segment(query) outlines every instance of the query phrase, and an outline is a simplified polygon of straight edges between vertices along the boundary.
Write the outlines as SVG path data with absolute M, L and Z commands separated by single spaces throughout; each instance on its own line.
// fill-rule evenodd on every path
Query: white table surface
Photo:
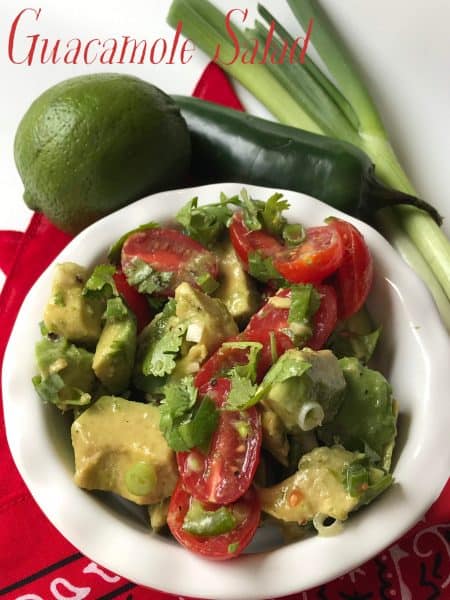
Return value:
M 397 151 L 407 172 L 421 195 L 436 206 L 447 219 L 444 227 L 449 233 L 450 195 L 450 2 L 445 0 L 321 0 L 347 40 L 350 47 L 358 58 L 382 113 L 393 144 Z M 30 66 L 12 64 L 8 59 L 7 42 L 12 22 L 20 10 L 28 6 L 42 9 L 39 21 L 35 23 L 28 17 L 18 32 L 19 44 L 26 44 L 26 36 L 38 33 L 43 37 L 68 39 L 78 37 L 85 41 L 94 38 L 103 39 L 125 35 L 152 40 L 162 36 L 170 39 L 174 34 L 164 21 L 170 2 L 165 0 L 100 0 L 92 1 L 44 0 L 22 3 L 15 0 L 2 0 L 0 7 L 0 78 L 0 229 L 25 229 L 31 214 L 22 201 L 22 185 L 13 161 L 13 141 L 18 122 L 32 101 L 48 87 L 64 79 L 87 72 L 110 71 L 129 73 L 148 80 L 170 93 L 190 93 L 208 59 L 197 49 L 188 65 L 118 65 L 107 66 L 99 65 L 34 64 Z M 265 0 L 264 4 L 294 32 L 295 20 L 284 0 Z M 257 0 L 214 0 L 223 9 L 249 7 L 253 19 Z M 247 107 L 256 113 L 267 116 L 264 110 L 239 87 L 239 92 Z M 4 279 L 0 273 L 0 287 Z

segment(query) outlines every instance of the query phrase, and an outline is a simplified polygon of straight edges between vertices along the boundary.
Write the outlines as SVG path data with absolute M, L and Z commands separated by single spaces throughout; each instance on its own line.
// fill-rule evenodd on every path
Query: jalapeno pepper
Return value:
M 181 96 L 174 96 L 188 125 L 192 141 L 192 155 L 191 174 L 197 183 L 206 183 L 230 181 L 291 190 L 308 194 L 346 213 L 370 222 L 375 212 L 384 207 L 399 204 L 411 204 L 428 212 L 440 224 L 442 220 L 437 211 L 424 201 L 385 186 L 375 177 L 375 168 L 369 157 L 358 148 L 348 143 L 273 122 L 196 98 Z

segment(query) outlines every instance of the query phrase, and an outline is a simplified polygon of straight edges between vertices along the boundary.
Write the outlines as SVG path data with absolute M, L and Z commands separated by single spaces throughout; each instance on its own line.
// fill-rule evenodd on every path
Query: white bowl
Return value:
M 30 383 L 35 371 L 34 344 L 40 336 L 38 327 L 50 290 L 54 263 L 43 273 L 28 295 L 21 309 L 6 352 L 3 370 L 3 394 L 7 436 L 16 465 L 35 499 L 50 520 L 70 542 L 90 558 L 133 582 L 172 593 L 205 598 L 242 600 L 278 596 L 305 590 L 341 575 L 367 560 L 399 537 L 418 520 L 437 497 L 450 472 L 448 427 L 450 422 L 449 381 L 449 341 L 432 301 L 424 286 L 384 239 L 372 228 L 306 195 L 286 191 L 291 204 L 290 217 L 307 225 L 317 225 L 330 215 L 347 219 L 356 225 L 364 235 L 374 257 L 375 275 L 369 306 L 372 316 L 383 329 L 377 365 L 389 379 L 400 407 L 399 432 L 394 460 L 395 485 L 371 506 L 350 518 L 341 534 L 333 538 L 314 537 L 272 550 L 242 556 L 236 560 L 218 563 L 199 558 L 172 541 L 151 533 L 145 523 L 104 496 L 81 491 L 72 481 L 73 461 L 67 422 L 54 407 L 42 405 Z M 81 233 L 64 249 L 55 262 L 74 261 L 89 267 L 103 259 L 110 244 L 126 231 L 150 220 L 168 221 L 188 199 L 197 196 L 203 204 L 216 201 L 221 191 L 231 196 L 244 187 L 239 184 L 220 184 L 160 193 L 143 199 L 99 221 Z M 252 197 L 267 199 L 274 190 L 245 185 Z M 259 540 L 251 548 L 261 550 L 265 544 Z

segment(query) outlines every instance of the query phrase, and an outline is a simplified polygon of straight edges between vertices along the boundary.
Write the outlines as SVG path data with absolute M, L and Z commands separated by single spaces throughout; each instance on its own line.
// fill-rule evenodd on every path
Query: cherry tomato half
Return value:
M 231 510 L 238 516 L 238 525 L 229 532 L 213 536 L 201 536 L 192 534 L 183 529 L 184 520 L 193 500 L 192 496 L 185 490 L 180 479 L 170 500 L 167 522 L 171 532 L 178 542 L 193 552 L 214 560 L 226 560 L 238 556 L 250 542 L 260 522 L 260 504 L 254 488 L 250 487 L 246 493 L 235 503 L 228 505 L 227 509 Z M 211 511 L 221 507 L 211 504 L 203 504 L 203 509 Z
M 240 348 L 234 348 L 222 345 L 204 362 L 194 379 L 195 386 L 199 389 L 209 383 L 213 378 L 217 378 L 222 376 L 235 365 L 245 365 L 248 361 L 248 350 Z M 228 340 L 229 343 L 243 341 L 242 334 L 234 338 Z
M 292 341 L 283 331 L 287 332 L 289 328 L 289 307 L 284 308 L 269 299 L 263 307 L 251 319 L 243 335 L 250 339 L 262 341 L 268 330 L 275 332 L 277 343 L 281 343 L 281 348 L 278 348 L 278 356 L 288 349 L 294 347 Z M 333 287 L 323 284 L 316 284 L 315 287 L 321 297 L 321 302 L 319 307 L 312 319 L 313 333 L 311 337 L 303 344 L 315 350 L 321 349 L 337 324 L 337 307 L 336 294 Z M 291 289 L 281 289 L 275 294 L 275 298 L 291 298 Z M 288 342 L 283 339 L 287 338 Z
M 221 410 L 217 428 L 212 437 L 207 454 L 197 448 L 184 452 L 177 452 L 178 469 L 184 488 L 198 500 L 218 504 L 230 504 L 243 495 L 250 486 L 259 462 L 262 433 L 259 411 L 254 407 L 241 411 Z M 231 380 L 220 377 L 200 389 L 200 395 L 207 395 L 214 400 L 219 409 L 225 404 L 231 388 Z
M 373 260 L 367 245 L 361 233 L 352 225 L 345 221 L 334 219 L 329 226 L 341 236 L 344 250 L 342 263 L 331 279 L 337 294 L 338 318 L 345 319 L 357 312 L 362 306 L 366 300 L 373 281 Z
M 129 285 L 123 272 L 119 270 L 114 273 L 113 277 L 118 291 L 125 301 L 131 311 L 135 314 L 137 322 L 138 333 L 149 323 L 152 317 L 152 312 L 145 295 L 141 294 L 133 287 Z
M 230 238 L 235 251 L 246 268 L 248 265 L 248 255 L 252 252 L 259 251 L 265 257 L 271 256 L 283 249 L 282 244 L 275 238 L 269 234 L 261 230 L 252 231 L 248 229 L 243 219 L 243 214 L 240 212 L 236 212 L 233 217 L 229 229 Z
M 306 345 L 314 350 L 320 350 L 324 345 L 336 326 L 337 320 L 337 303 L 336 292 L 332 286 L 324 284 L 320 284 L 315 286 L 321 297 L 321 302 L 319 307 L 313 317 L 313 336 L 306 341 Z
M 273 303 L 269 298 L 260 310 L 252 316 L 247 326 L 241 335 L 246 341 L 258 341 L 263 345 L 258 366 L 258 381 L 261 381 L 274 362 L 274 354 L 276 358 L 282 355 L 285 351 L 294 347 L 294 345 L 287 333 L 289 326 L 288 320 L 289 312 L 289 307 L 284 308 Z M 274 295 L 277 297 L 288 297 L 291 291 L 287 289 L 281 289 Z
M 179 284 L 185 281 L 198 288 L 197 277 L 207 274 L 216 279 L 218 273 L 218 262 L 216 256 L 190 237 L 176 230 L 160 228 L 156 228 L 131 234 L 123 245 L 121 258 L 122 268 L 125 272 L 127 266 L 133 258 L 138 258 L 149 264 L 156 271 L 173 273 L 171 283 L 159 294 L 166 296 L 173 295 L 174 291 Z
M 274 266 L 288 281 L 296 283 L 315 283 L 320 282 L 335 271 L 342 263 L 344 252 L 344 247 L 341 237 L 334 227 L 327 226 L 313 227 L 306 230 L 306 239 L 299 245 L 289 249 L 285 249 L 277 254 L 274 259 Z

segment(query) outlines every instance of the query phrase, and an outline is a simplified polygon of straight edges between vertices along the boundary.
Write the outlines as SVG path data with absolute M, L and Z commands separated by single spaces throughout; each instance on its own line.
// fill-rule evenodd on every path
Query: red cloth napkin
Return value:
M 84 599 L 107 600 L 115 598 L 130 600 L 150 599 L 167 600 L 174 597 L 157 591 L 137 586 L 109 572 L 80 554 L 49 522 L 31 497 L 13 463 L 6 441 L 3 417 L 0 413 L 0 597 L 18 600 Z M 419 523 L 401 539 L 370 561 L 342 577 L 315 589 L 295 594 L 291 599 L 365 600 L 376 599 L 428 600 L 450 598 L 450 487 L 448 483 L 438 500 Z M 0 232 L 0 267 L 8 276 L 0 298 L 0 363 L 19 308 L 28 290 L 39 275 L 69 241 L 70 237 L 56 229 L 42 216 L 35 213 L 24 235 L 18 232 Z M 223 72 L 212 63 L 204 72 L 193 95 L 244 110 Z

